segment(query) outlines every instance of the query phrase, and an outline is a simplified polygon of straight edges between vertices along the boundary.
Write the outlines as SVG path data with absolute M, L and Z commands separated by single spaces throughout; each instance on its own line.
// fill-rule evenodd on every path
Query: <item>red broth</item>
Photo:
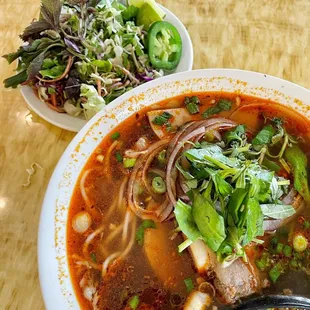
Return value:
M 177 247 L 183 240 L 181 235 L 174 232 L 175 225 L 173 219 L 157 224 L 157 228 L 149 228 L 145 229 L 144 244 L 140 245 L 136 240 L 126 258 L 114 261 L 110 264 L 103 279 L 101 265 L 109 255 L 118 251 L 123 242 L 121 234 L 113 235 L 123 221 L 126 204 L 126 195 L 118 197 L 123 181 L 129 177 L 131 170 L 124 168 L 120 158 L 127 149 L 132 149 L 137 140 L 141 137 L 145 137 L 148 141 L 153 142 L 158 140 L 151 128 L 146 115 L 147 111 L 157 109 L 166 109 L 170 107 L 184 107 L 184 95 L 175 98 L 166 100 L 144 109 L 125 120 L 106 136 L 92 155 L 81 173 L 73 194 L 70 205 L 67 232 L 67 250 L 69 259 L 70 273 L 75 292 L 82 309 L 93 309 L 93 304 L 83 295 L 86 284 L 81 282 L 95 283 L 99 309 L 130 309 L 129 304 L 134 295 L 139 297 L 139 305 L 137 309 L 169 309 L 182 308 L 190 290 L 185 284 L 184 280 L 188 278 L 196 290 L 203 279 L 196 271 L 189 253 L 185 250 L 181 255 L 177 251 Z M 254 97 L 225 93 L 214 92 L 194 94 L 199 97 L 201 104 L 200 111 L 203 111 L 222 98 L 231 100 L 233 104 L 230 111 L 221 112 L 220 116 L 233 120 L 239 124 L 244 124 L 255 133 L 264 123 L 265 117 L 281 117 L 285 122 L 285 128 L 291 134 L 302 138 L 300 144 L 304 151 L 308 153 L 307 144 L 310 130 L 309 121 L 293 110 L 270 101 Z M 72 227 L 72 222 L 75 215 L 85 210 L 91 215 L 91 226 L 85 233 L 77 233 Z M 295 288 L 294 283 L 290 283 L 284 275 L 279 285 L 271 286 L 270 291 L 280 293 L 283 288 Z M 90 171 L 84 184 L 91 204 L 87 205 L 81 193 L 80 182 L 86 171 Z M 102 227 L 102 231 L 85 247 L 85 242 L 90 235 Z M 109 156 L 107 151 L 116 140 L 118 144 Z M 120 198 L 122 208 L 111 209 Z M 121 135 L 117 140 L 110 139 L 113 133 L 117 132 Z M 310 291 L 309 278 L 305 277 L 304 285 Z M 193 120 L 201 120 L 201 114 L 193 115 Z M 214 305 L 221 307 L 221 301 L 215 298 Z M 143 221 L 137 218 L 136 231 Z M 252 260 L 257 256 L 258 251 L 253 251 Z M 309 214 L 304 212 L 303 218 L 309 219 Z M 291 230 L 289 225 L 285 228 L 287 233 Z M 297 227 L 302 230 L 301 224 L 296 223 Z M 87 281 L 83 278 L 88 271 Z

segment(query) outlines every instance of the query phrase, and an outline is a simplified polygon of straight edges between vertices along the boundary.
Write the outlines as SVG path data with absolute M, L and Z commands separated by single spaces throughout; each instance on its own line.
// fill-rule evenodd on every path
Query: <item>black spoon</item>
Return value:
M 235 307 L 234 310 L 245 310 L 258 309 L 279 308 L 293 308 L 306 309 L 310 309 L 310 298 L 303 297 L 299 296 L 273 295 L 263 296 L 248 300 Z

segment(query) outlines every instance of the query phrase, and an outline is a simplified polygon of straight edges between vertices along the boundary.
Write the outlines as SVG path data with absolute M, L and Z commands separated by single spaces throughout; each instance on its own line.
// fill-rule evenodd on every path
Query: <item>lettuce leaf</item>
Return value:
M 101 110 L 106 106 L 105 101 L 101 96 L 99 96 L 97 91 L 95 87 L 90 85 L 84 84 L 82 84 L 80 88 L 81 93 L 80 96 L 83 97 L 87 98 L 87 102 L 82 104 L 82 105 L 84 109 L 84 113 L 87 120 L 88 120 Z

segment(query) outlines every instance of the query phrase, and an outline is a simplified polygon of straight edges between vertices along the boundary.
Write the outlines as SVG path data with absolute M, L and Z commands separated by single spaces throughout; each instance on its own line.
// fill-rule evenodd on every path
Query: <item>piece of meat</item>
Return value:
M 156 118 L 154 117 L 159 116 L 161 115 L 165 112 L 167 112 L 172 115 L 172 117 L 169 121 L 172 127 L 179 127 L 183 125 L 193 119 L 193 117 L 188 111 L 186 108 L 174 108 L 170 109 L 160 110 L 155 110 L 147 112 L 148 119 L 152 129 L 154 132 L 160 139 L 170 134 L 161 126 L 155 125 L 152 121 Z
M 217 263 L 214 270 L 216 277 L 214 284 L 216 289 L 221 296 L 220 298 L 227 304 L 232 304 L 236 302 L 239 298 L 248 296 L 258 291 L 259 287 L 259 281 L 258 276 L 255 272 L 250 263 L 245 263 L 240 257 L 227 267 L 224 267 L 222 263 Z
M 195 242 L 191 244 L 189 248 L 192 258 L 193 258 L 195 267 L 200 274 L 204 274 L 213 269 L 216 262 L 216 256 L 206 245 L 203 240 L 196 240 Z
M 214 283 L 217 291 L 220 295 L 224 303 L 231 304 L 240 298 L 245 297 L 254 293 L 260 289 L 260 285 L 258 276 L 250 263 L 245 263 L 242 259 L 238 259 L 228 266 L 226 267 L 217 261 L 216 255 L 207 246 L 203 241 L 197 239 L 190 247 L 190 252 L 197 270 L 202 275 L 203 275 L 211 271 L 213 271 L 215 275 L 215 279 Z
M 197 291 L 193 291 L 188 297 L 184 306 L 184 310 L 203 310 L 210 306 L 212 302 L 212 298 L 209 294 Z

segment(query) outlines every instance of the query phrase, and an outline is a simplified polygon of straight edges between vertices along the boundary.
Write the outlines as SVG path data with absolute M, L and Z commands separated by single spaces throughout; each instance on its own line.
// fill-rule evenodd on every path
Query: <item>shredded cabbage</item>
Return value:
M 84 111 L 85 118 L 88 120 L 105 107 L 105 100 L 100 96 L 99 96 L 97 91 L 95 87 L 91 85 L 83 84 L 82 84 L 80 88 L 81 93 L 80 95 L 81 97 L 85 97 L 87 98 L 87 102 L 82 104 Z

